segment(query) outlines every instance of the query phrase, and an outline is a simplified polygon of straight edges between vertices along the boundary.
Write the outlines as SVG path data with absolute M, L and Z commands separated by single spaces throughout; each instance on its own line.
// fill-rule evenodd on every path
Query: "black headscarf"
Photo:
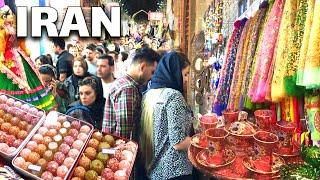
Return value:
M 182 75 L 183 61 L 181 56 L 176 52 L 172 52 L 165 54 L 161 59 L 155 72 L 151 80 L 151 84 L 150 89 L 167 88 L 171 88 L 179 91 L 183 94 L 183 80 Z

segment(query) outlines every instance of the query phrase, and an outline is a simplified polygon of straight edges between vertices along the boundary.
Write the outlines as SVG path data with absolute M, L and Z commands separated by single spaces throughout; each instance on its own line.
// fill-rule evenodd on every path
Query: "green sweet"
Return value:
M 85 180 L 97 180 L 98 176 L 97 172 L 93 170 L 90 170 L 86 172 L 85 175 Z
M 90 165 L 90 169 L 93 170 L 99 174 L 101 174 L 104 168 L 104 164 L 99 160 L 93 160 Z
M 99 152 L 97 156 L 97 159 L 101 161 L 101 163 L 102 161 L 104 165 L 105 164 L 106 166 L 108 159 L 109 161 L 109 155 L 107 154 L 105 154 L 101 152 Z

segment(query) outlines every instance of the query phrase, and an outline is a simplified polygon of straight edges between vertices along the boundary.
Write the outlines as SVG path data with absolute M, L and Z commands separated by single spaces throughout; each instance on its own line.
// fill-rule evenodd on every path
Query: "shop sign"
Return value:
M 148 15 L 148 20 L 158 21 L 162 20 L 163 16 L 163 13 L 159 12 L 149 12 Z

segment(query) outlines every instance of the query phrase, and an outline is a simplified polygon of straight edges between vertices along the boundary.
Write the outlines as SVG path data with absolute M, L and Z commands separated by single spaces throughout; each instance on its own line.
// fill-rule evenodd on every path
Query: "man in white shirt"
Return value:
M 85 59 L 88 65 L 88 72 L 91 74 L 96 75 L 97 71 L 97 65 L 96 54 L 95 49 L 96 51 L 96 46 L 93 44 L 88 44 L 85 50 Z
M 97 60 L 97 76 L 101 78 L 103 87 L 104 97 L 107 98 L 106 95 L 108 92 L 111 84 L 115 79 L 113 73 L 114 75 L 114 61 L 112 57 L 104 54 L 100 56 L 99 57 Z

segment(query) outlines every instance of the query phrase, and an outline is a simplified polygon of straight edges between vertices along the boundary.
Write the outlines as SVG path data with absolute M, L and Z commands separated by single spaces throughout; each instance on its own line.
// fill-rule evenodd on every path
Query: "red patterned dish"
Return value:
M 197 134 L 193 136 L 191 140 L 191 145 L 197 148 L 204 149 L 206 149 L 208 147 L 208 143 L 207 139 L 205 135 Z
M 273 155 L 272 160 L 272 165 L 271 169 L 268 163 L 269 159 L 267 161 L 268 156 L 263 157 L 259 159 L 254 160 L 254 158 L 250 156 L 243 159 L 243 165 L 248 169 L 256 173 L 263 174 L 273 174 L 279 172 L 281 166 L 285 164 L 285 162 L 281 157 L 277 155 Z
M 208 149 L 204 149 L 197 154 L 196 159 L 198 163 L 205 167 L 210 168 L 217 168 L 229 165 L 229 164 L 233 163 L 236 157 L 235 153 L 230 149 L 225 149 L 219 153 L 211 154 L 209 150 Z

